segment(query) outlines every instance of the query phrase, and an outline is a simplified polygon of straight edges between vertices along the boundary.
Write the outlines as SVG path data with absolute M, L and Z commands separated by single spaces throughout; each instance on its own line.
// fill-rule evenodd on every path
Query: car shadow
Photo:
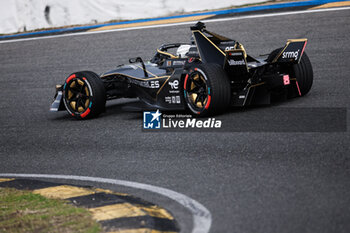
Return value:
M 139 113 L 146 111 L 140 107 L 142 102 L 137 99 L 122 99 L 118 100 L 113 100 L 107 103 L 105 112 L 98 116 L 98 118 L 109 118 L 117 115 L 122 117 L 126 120 L 137 120 L 142 119 L 143 115 Z M 255 105 L 240 107 L 229 107 L 226 111 L 216 115 L 216 114 L 211 117 L 220 116 L 227 116 L 233 114 L 245 114 L 251 112 L 249 111 L 265 110 L 272 107 L 277 107 L 282 105 L 286 103 L 294 102 L 296 98 L 292 98 L 294 99 L 290 99 L 282 101 L 274 102 L 270 104 L 262 105 Z M 66 111 L 61 111 L 58 116 L 52 117 L 50 115 L 49 119 L 53 121 L 76 121 L 76 119 L 68 114 Z M 190 112 L 187 110 L 179 110 L 177 111 L 165 110 L 160 111 L 164 114 L 169 114 L 190 115 Z M 96 118 L 86 119 L 87 120 L 91 120 Z

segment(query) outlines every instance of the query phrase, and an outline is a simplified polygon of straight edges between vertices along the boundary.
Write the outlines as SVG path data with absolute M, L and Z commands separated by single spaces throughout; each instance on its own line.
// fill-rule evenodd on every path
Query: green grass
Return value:
M 37 194 L 33 194 L 32 192 L 7 188 L 0 188 L 0 232 L 7 232 L 11 233 L 24 232 L 64 232 L 68 233 L 73 232 L 83 232 L 94 233 L 101 232 L 102 228 L 97 222 L 93 220 L 90 213 L 85 209 L 76 207 L 63 200 L 49 199 Z

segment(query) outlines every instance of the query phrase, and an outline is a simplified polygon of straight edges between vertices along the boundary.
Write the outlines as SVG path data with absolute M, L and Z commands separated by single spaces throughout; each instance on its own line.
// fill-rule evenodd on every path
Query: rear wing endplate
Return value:
M 301 58 L 303 54 L 307 43 L 307 39 L 289 39 L 284 47 L 277 55 L 272 61 L 273 63 L 276 62 L 287 63 L 285 62 L 292 63 L 299 63 Z

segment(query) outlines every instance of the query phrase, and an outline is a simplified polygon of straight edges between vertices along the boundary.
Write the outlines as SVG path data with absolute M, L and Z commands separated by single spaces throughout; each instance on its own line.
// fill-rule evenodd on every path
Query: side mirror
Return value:
M 129 63 L 134 63 L 139 62 L 143 63 L 143 61 L 141 57 L 137 57 L 135 58 L 131 58 L 129 59 Z
M 148 77 L 148 73 L 147 73 L 145 65 L 141 57 L 137 57 L 135 58 L 131 58 L 129 59 L 129 63 L 135 63 L 140 62 L 142 66 L 142 68 L 144 72 L 145 77 Z

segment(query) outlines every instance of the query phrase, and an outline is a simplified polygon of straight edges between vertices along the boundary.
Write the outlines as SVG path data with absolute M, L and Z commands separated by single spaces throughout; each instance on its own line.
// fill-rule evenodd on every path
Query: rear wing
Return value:
M 219 43 L 227 43 L 226 47 L 230 48 L 236 42 L 233 40 L 228 38 L 206 30 L 205 24 L 199 21 L 197 24 L 191 27 L 191 30 L 198 50 L 200 58 L 203 63 L 215 63 L 223 66 L 225 60 L 226 54 L 223 48 L 219 48 Z
M 303 54 L 307 43 L 307 39 L 306 38 L 304 39 L 289 39 L 284 47 L 277 55 L 272 61 L 272 63 L 277 62 L 284 63 L 288 62 L 289 63 L 299 63 L 301 58 Z

